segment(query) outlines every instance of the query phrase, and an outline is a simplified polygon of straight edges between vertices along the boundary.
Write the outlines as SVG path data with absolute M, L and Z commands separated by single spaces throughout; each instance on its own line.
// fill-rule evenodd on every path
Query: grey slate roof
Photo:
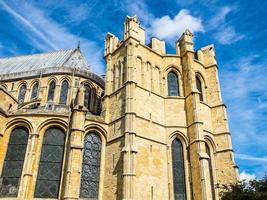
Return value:
M 33 71 L 37 70 L 50 68 L 55 67 L 60 67 L 75 68 L 89 71 L 89 66 L 86 60 L 78 48 L 75 49 L 63 50 L 53 52 L 34 54 L 30 55 L 18 56 L 12 57 L 0 58 L 0 75 L 3 74 L 9 74 L 29 71 Z

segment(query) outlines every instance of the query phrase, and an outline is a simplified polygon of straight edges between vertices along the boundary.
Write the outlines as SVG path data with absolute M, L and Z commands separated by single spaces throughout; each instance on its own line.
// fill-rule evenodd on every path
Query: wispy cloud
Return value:
M 227 15 L 233 10 L 233 8 L 228 6 L 224 6 L 219 9 L 217 14 L 212 17 L 207 23 L 207 26 L 206 26 L 208 30 L 214 31 L 214 33 L 213 35 L 216 40 L 218 40 L 218 42 L 224 45 L 227 45 L 232 44 L 244 38 L 246 36 L 245 35 L 237 33 L 234 26 L 229 26 L 226 20 Z
M 235 156 L 237 159 L 245 160 L 249 161 L 253 161 L 267 163 L 267 157 L 258 157 L 245 154 L 240 154 L 236 153 Z
M 35 34 L 38 37 L 45 42 L 47 46 L 54 49 L 54 50 L 58 48 L 45 36 L 45 35 L 28 20 L 23 16 L 13 9 L 6 3 L 4 1 L 0 1 L 0 5 L 10 14 L 15 18 L 16 18 L 18 22 L 22 25 L 28 30 Z M 34 19 L 36 20 L 35 17 Z
M 134 1 L 130 0 L 126 0 L 126 2 L 123 2 L 122 6 L 121 4 L 122 9 L 126 11 L 128 15 L 136 15 L 141 19 L 143 27 L 149 27 L 154 20 L 155 18 L 155 16 L 150 12 L 148 7 L 145 1 L 143 0 Z
M 267 59 L 256 54 L 242 56 L 242 57 L 237 60 L 225 64 L 223 68 L 221 68 L 221 80 L 224 99 L 228 107 L 228 111 L 233 143 L 236 151 L 236 155 L 237 163 L 242 165 L 241 166 L 243 170 L 246 165 L 246 169 L 256 174 L 257 177 L 262 177 L 267 168 L 266 169 L 267 160 L 266 153 L 267 149 L 266 144 L 267 132 L 265 127 L 267 127 L 267 113 L 266 109 L 262 109 L 263 106 L 267 104 L 267 90 L 266 86 L 267 78 L 266 74 L 267 70 Z
M 93 69 L 97 73 L 103 73 L 104 67 L 101 61 L 102 57 L 102 50 L 98 47 L 96 43 L 87 39 L 78 36 L 71 33 L 67 28 L 60 24 L 55 21 L 48 16 L 45 11 L 38 7 L 28 3 L 22 2 L 10 4 L 10 5 L 3 1 L 1 1 L 0 4 L 5 10 L 17 20 L 17 26 L 24 29 L 26 33 L 27 31 L 29 41 L 30 41 L 33 47 L 41 51 L 49 51 L 54 50 L 74 48 L 80 40 L 82 49 L 86 56 Z

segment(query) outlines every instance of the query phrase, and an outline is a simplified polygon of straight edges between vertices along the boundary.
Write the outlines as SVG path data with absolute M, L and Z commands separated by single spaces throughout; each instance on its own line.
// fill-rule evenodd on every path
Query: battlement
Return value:
M 108 32 L 105 39 L 105 50 L 104 57 L 112 53 L 120 47 L 124 42 L 130 38 L 134 38 L 136 40 L 142 45 L 149 48 L 154 52 L 160 55 L 166 55 L 166 46 L 165 41 L 157 38 L 153 36 L 150 39 L 150 43 L 145 45 L 145 34 L 146 36 L 145 30 L 141 27 L 140 22 L 137 16 L 127 16 L 124 23 L 124 27 L 123 40 L 121 40 L 113 34 Z M 188 51 L 193 53 L 197 56 L 194 57 L 201 63 L 210 65 L 215 63 L 216 65 L 214 45 L 209 45 L 198 50 L 194 51 L 193 33 L 187 28 L 177 41 L 175 46 L 176 52 L 174 55 L 182 56 Z

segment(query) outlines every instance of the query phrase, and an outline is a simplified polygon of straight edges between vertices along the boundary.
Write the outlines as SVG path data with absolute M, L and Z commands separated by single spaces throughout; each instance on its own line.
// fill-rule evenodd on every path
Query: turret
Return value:
M 184 33 L 182 35 L 178 41 L 177 43 L 176 41 L 176 52 L 177 54 L 181 54 L 183 56 L 187 51 L 192 52 L 194 52 L 193 35 L 187 28 Z
M 143 28 L 140 25 L 139 18 L 138 20 L 137 16 L 132 16 L 134 17 L 127 16 L 125 21 L 124 24 L 124 40 L 129 39 L 127 38 L 132 37 L 138 40 L 141 44 L 145 44 L 145 32 Z
M 105 51 L 104 56 L 106 56 L 111 53 L 118 48 L 120 43 L 119 38 L 115 36 L 111 33 L 108 32 L 105 39 Z

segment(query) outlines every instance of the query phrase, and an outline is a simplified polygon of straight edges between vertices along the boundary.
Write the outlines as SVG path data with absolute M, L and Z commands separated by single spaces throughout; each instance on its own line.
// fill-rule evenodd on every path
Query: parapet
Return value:
M 124 40 L 125 40 L 130 37 L 132 37 L 138 40 L 141 44 L 145 44 L 145 32 L 143 28 L 140 25 L 139 18 L 138 20 L 137 16 L 132 16 L 134 17 L 127 16 L 125 21 L 124 24 Z
M 150 45 L 152 49 L 153 50 L 158 53 L 161 54 L 166 54 L 165 41 L 159 39 L 154 37 L 153 38 L 152 36 Z
M 215 49 L 213 44 L 212 44 L 201 48 L 201 49 L 197 51 L 197 59 L 201 62 L 206 66 L 217 65 L 217 63 L 215 55 Z

